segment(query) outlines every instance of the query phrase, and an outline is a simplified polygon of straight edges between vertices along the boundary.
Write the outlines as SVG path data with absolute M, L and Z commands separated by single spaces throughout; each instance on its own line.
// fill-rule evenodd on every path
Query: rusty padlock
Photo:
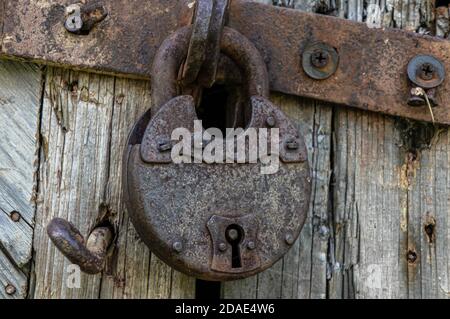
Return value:
M 310 171 L 303 137 L 298 130 L 282 112 L 267 99 L 269 93 L 267 69 L 260 54 L 250 41 L 233 29 L 224 28 L 220 52 L 233 60 L 241 70 L 251 103 L 251 118 L 244 132 L 236 138 L 244 137 L 249 128 L 277 128 L 279 132 L 279 170 L 272 174 L 261 174 L 262 161 L 229 164 L 187 163 L 173 163 L 172 158 L 173 141 L 170 136 L 175 129 L 183 127 L 192 132 L 197 118 L 193 96 L 186 95 L 177 96 L 178 92 L 176 77 L 187 52 L 191 27 L 184 27 L 163 42 L 154 61 L 152 75 L 152 108 L 138 121 L 130 134 L 124 156 L 124 194 L 131 219 L 141 238 L 156 255 L 169 265 L 184 273 L 201 279 L 218 281 L 239 279 L 253 275 L 270 267 L 286 253 L 298 237 L 307 216 L 311 191 Z

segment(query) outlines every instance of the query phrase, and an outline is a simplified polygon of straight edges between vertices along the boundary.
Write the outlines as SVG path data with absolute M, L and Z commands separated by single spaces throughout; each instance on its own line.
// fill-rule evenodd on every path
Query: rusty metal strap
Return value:
M 418 54 L 431 55 L 440 60 L 445 70 L 450 71 L 450 42 L 433 37 L 386 29 L 370 29 L 364 24 L 327 16 L 306 13 L 296 10 L 274 7 L 242 0 L 233 0 L 231 4 L 228 24 L 250 39 L 262 54 L 268 66 L 271 90 L 317 99 L 383 113 L 431 122 L 431 115 L 427 106 L 411 107 L 407 104 L 411 90 L 407 74 L 407 67 L 410 60 Z M 43 1 L 15 0 L 3 0 L 1 11 L 3 30 L 1 46 L 1 54 L 5 57 L 21 58 L 45 63 L 69 66 L 75 68 L 148 79 L 152 61 L 157 49 L 164 39 L 180 27 L 191 24 L 193 12 L 193 0 L 166 1 L 162 0 L 118 0 L 102 1 L 108 16 L 85 34 L 74 34 L 67 32 L 64 26 L 65 9 L 72 1 L 51 0 Z M 321 42 L 336 50 L 339 56 L 339 64 L 334 74 L 323 80 L 314 80 L 306 74 L 302 66 L 302 54 L 313 42 Z M 450 81 L 446 80 L 433 93 L 433 99 L 439 106 L 432 108 L 436 123 L 450 124 Z

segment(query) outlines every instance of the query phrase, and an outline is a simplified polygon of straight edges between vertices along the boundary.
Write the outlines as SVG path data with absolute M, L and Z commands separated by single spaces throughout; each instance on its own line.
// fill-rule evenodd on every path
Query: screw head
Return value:
M 288 245 L 292 245 L 294 242 L 295 241 L 293 235 L 291 233 L 287 233 L 285 236 L 285 241 Z
M 6 294 L 10 295 L 14 295 L 16 293 L 16 289 L 12 284 L 8 284 L 5 286 L 5 290 Z
M 219 244 L 219 250 L 223 252 L 227 250 L 227 246 L 226 244 L 222 242 L 222 243 Z
M 407 74 L 410 81 L 415 85 L 424 89 L 429 89 L 434 88 L 438 86 L 444 81 L 445 77 L 445 68 L 442 62 L 436 58 L 430 55 L 417 55 L 410 60 L 407 69 Z
M 72 33 L 74 33 L 78 32 L 82 29 L 83 25 L 83 20 L 82 22 L 81 16 L 77 15 L 72 15 L 66 18 L 65 25 L 66 30 Z
M 267 126 L 272 127 L 274 127 L 276 125 L 276 121 L 274 117 L 272 116 L 268 116 L 266 120 L 266 122 Z
M 183 248 L 183 246 L 181 242 L 178 241 L 174 243 L 173 246 L 172 245 L 174 251 L 178 253 L 182 252 Z
M 318 42 L 314 42 L 306 46 L 302 54 L 302 66 L 304 71 L 310 78 L 318 80 L 323 80 L 328 78 L 333 75 L 336 71 L 339 63 L 339 54 L 335 48 L 325 43 Z
M 427 81 L 431 80 L 434 76 L 436 71 L 435 67 L 430 63 L 426 62 L 419 65 L 416 72 L 419 77 L 423 80 Z
M 247 245 L 247 247 L 249 250 L 253 250 L 257 247 L 256 246 L 255 242 L 251 241 L 249 241 Z
M 10 214 L 10 216 L 11 220 L 15 222 L 19 222 L 21 218 L 21 217 L 20 213 L 16 211 L 12 211 Z
M 326 66 L 329 62 L 330 57 L 328 52 L 324 50 L 318 49 L 311 54 L 311 63 L 314 67 L 318 68 L 322 68 Z

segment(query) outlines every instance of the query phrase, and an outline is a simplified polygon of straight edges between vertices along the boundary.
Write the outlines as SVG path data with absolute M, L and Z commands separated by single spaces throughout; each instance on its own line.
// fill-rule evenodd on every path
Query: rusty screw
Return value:
M 7 284 L 5 287 L 5 291 L 7 295 L 14 295 L 16 292 L 16 288 L 11 284 Z
M 329 62 L 330 57 L 328 52 L 324 50 L 315 50 L 311 55 L 311 63 L 314 67 L 318 68 L 322 68 L 326 66 Z
M 19 222 L 21 218 L 21 217 L 20 213 L 16 211 L 12 211 L 10 214 L 10 216 L 11 220 L 15 222 Z
M 432 79 L 433 78 L 436 71 L 435 67 L 430 63 L 425 62 L 418 67 L 417 71 L 417 75 L 423 80 L 428 81 Z

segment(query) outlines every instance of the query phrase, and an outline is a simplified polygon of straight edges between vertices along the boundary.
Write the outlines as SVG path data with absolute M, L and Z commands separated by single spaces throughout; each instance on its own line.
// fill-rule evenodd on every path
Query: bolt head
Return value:
M 21 218 L 21 217 L 20 213 L 16 211 L 12 211 L 10 214 L 10 216 L 11 220 L 15 222 L 19 222 Z
M 256 247 L 256 245 L 254 241 L 249 241 L 247 245 L 247 248 L 250 250 L 254 250 Z
M 182 252 L 183 248 L 183 246 L 181 242 L 178 241 L 174 243 L 173 246 L 172 245 L 174 251 L 178 253 Z
M 419 65 L 416 72 L 417 72 L 417 76 L 421 78 L 423 80 L 428 81 L 432 79 L 434 77 L 436 70 L 433 64 L 425 62 Z
M 223 252 L 227 250 L 227 246 L 226 244 L 222 242 L 222 243 L 219 244 L 219 250 Z
M 12 284 L 8 284 L 5 286 L 5 290 L 6 294 L 10 295 L 14 295 L 16 293 L 16 289 Z
M 311 63 L 314 67 L 318 68 L 322 68 L 328 65 L 330 58 L 329 53 L 325 50 L 315 50 L 311 55 Z
M 293 245 L 293 244 L 295 241 L 294 237 L 291 233 L 287 233 L 285 236 L 285 242 L 289 245 Z

